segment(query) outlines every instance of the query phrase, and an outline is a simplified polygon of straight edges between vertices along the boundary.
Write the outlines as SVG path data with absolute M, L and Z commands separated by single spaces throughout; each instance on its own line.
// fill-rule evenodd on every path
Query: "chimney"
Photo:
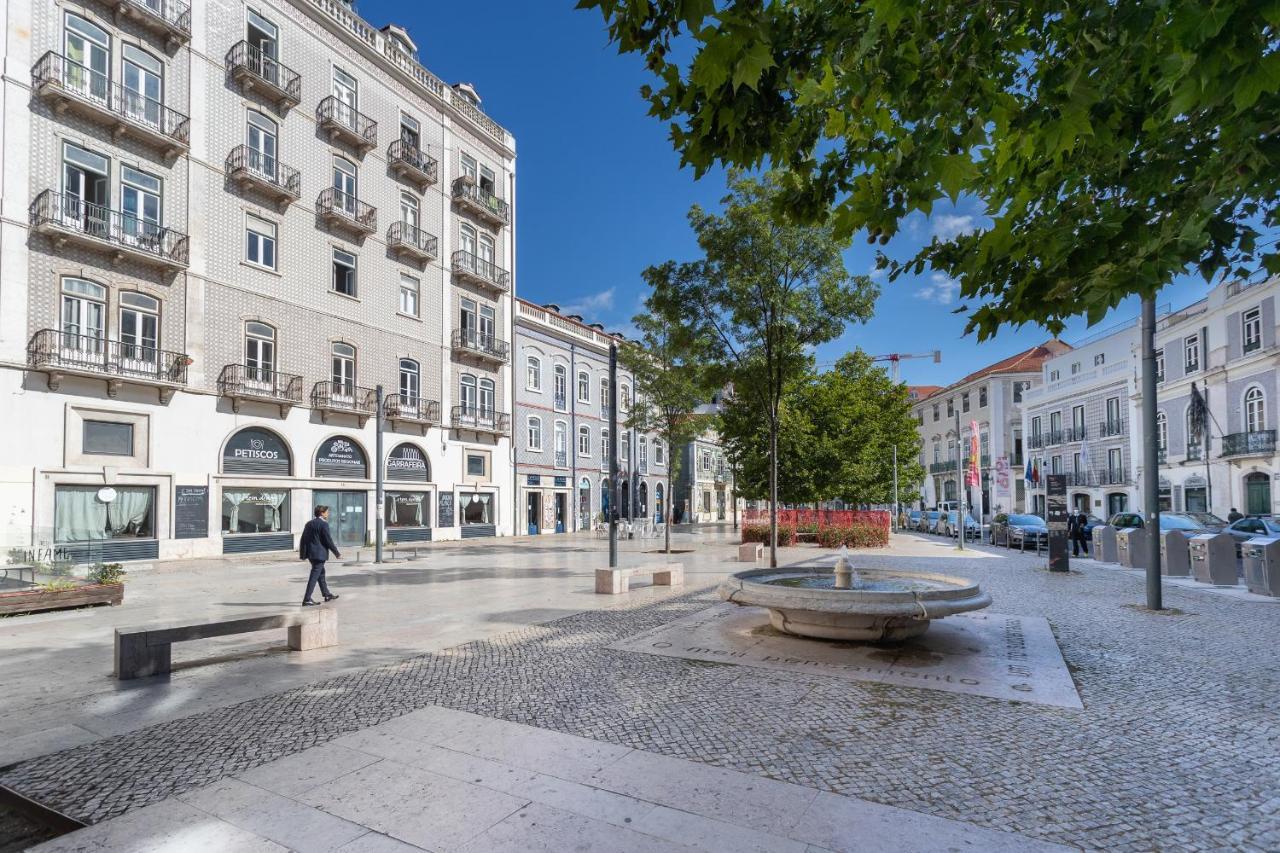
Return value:
M 545 303 L 542 307 L 553 312 L 558 313 L 560 312 L 560 306 L 554 303 Z

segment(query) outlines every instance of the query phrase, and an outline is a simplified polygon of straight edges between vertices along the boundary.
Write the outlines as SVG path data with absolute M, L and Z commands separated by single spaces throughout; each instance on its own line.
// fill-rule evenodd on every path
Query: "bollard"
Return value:
M 1172 577 L 1188 577 L 1191 572 L 1191 565 L 1189 545 L 1186 535 L 1177 529 L 1163 532 L 1161 536 L 1162 574 Z
M 1195 579 L 1203 583 L 1224 586 L 1234 586 L 1237 582 L 1235 540 L 1229 533 L 1207 533 L 1190 537 L 1190 562 Z
M 1247 587 L 1250 593 L 1280 598 L 1280 537 L 1257 537 L 1243 543 L 1244 570 Z
M 1093 547 L 1092 551 L 1094 560 L 1102 562 L 1115 563 L 1119 562 L 1118 554 L 1117 529 L 1110 525 L 1098 525 L 1092 531 Z
M 1118 562 L 1123 566 L 1129 568 L 1146 568 L 1148 561 L 1148 538 L 1145 528 L 1126 528 L 1117 532 L 1117 540 Z

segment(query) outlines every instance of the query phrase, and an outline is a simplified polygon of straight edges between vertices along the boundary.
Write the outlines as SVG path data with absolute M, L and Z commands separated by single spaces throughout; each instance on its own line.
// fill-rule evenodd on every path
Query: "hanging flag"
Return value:
M 1038 460 L 1032 463 L 1032 484 L 1038 485 L 1040 481 L 1040 473 L 1038 464 Z
M 1083 441 L 1080 455 L 1081 467 L 1081 472 L 1086 479 L 1085 483 L 1080 485 L 1088 485 L 1088 478 L 1091 467 L 1089 451 L 1087 441 Z
M 1024 469 L 1024 480 L 1028 483 L 1033 483 L 1033 466 L 1031 457 L 1027 457 Z
M 1200 445 L 1204 447 L 1207 459 L 1208 443 L 1208 413 L 1206 400 L 1197 387 L 1194 381 L 1191 385 L 1191 401 L 1188 416 L 1189 435 L 1188 440 L 1188 445 Z
M 976 421 L 971 421 L 970 427 L 971 433 L 969 441 L 969 465 L 966 473 L 965 482 L 967 486 L 976 487 L 981 483 L 979 450 L 980 452 L 980 441 L 978 425 Z

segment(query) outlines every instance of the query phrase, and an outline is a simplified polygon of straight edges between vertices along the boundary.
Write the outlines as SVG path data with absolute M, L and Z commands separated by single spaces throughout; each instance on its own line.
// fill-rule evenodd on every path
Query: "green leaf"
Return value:
M 774 67 L 775 63 L 770 46 L 767 42 L 756 42 L 751 45 L 746 54 L 737 63 L 733 77 L 733 87 L 737 89 L 743 86 L 755 91 L 761 76 L 766 69 Z

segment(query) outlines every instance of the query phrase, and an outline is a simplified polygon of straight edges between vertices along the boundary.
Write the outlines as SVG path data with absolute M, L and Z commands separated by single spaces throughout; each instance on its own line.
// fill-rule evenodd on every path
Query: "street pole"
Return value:
M 891 520 L 891 526 L 895 531 L 898 527 L 898 520 L 900 511 L 898 487 L 898 469 L 897 448 L 896 443 L 893 448 L 893 512 Z
M 383 415 L 383 386 L 378 384 L 375 390 L 376 411 L 375 416 L 375 446 L 376 520 L 375 563 L 383 563 L 383 544 L 385 524 L 384 511 L 384 462 L 383 433 L 384 424 Z
M 609 422 L 609 482 L 610 504 L 608 513 L 609 535 L 609 565 L 612 569 L 617 566 L 617 501 L 619 493 L 617 478 L 618 472 L 616 445 L 618 440 L 617 421 L 617 348 L 616 343 L 610 343 L 608 416 Z
M 1144 497 L 1148 543 L 1148 555 L 1146 577 L 1147 608 L 1151 610 L 1162 610 L 1160 530 L 1158 449 L 1155 441 L 1157 426 L 1155 326 L 1156 322 L 1155 296 L 1143 297 L 1141 308 L 1141 318 L 1143 429 L 1144 444 L 1143 449 Z
M 958 407 L 955 412 L 956 447 L 957 451 L 956 457 L 957 491 L 959 499 L 959 507 L 957 515 L 957 533 L 958 549 L 962 551 L 965 549 L 964 538 L 964 529 L 967 512 L 967 487 L 964 483 L 963 474 L 961 470 L 962 448 L 959 412 Z

